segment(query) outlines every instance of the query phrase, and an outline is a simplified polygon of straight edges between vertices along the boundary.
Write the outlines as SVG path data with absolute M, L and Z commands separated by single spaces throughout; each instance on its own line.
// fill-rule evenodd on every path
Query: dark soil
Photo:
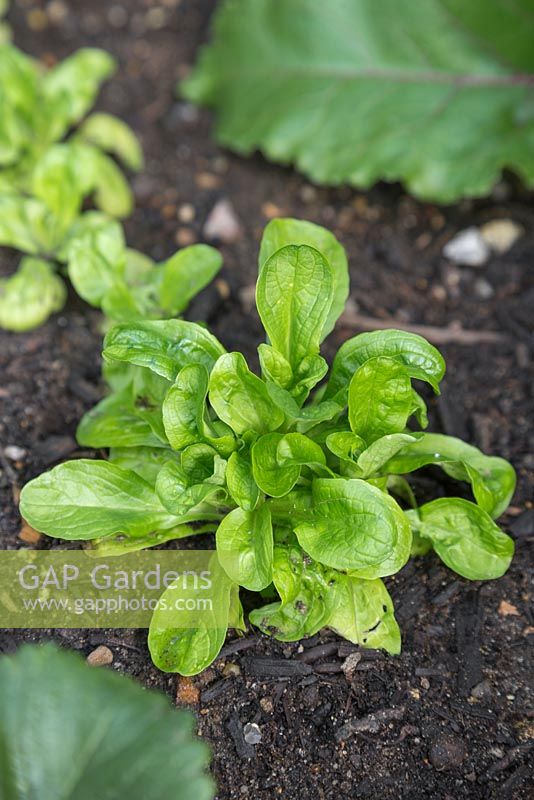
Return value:
M 529 695 L 529 651 L 534 629 L 529 603 L 528 543 L 534 531 L 532 401 L 534 338 L 532 329 L 534 232 L 532 200 L 511 177 L 490 198 L 445 209 L 413 201 L 397 186 L 379 186 L 369 193 L 312 187 L 294 172 L 267 164 L 259 155 L 245 161 L 219 149 L 212 138 L 212 116 L 175 99 L 175 78 L 184 74 L 207 30 L 213 3 L 208 0 L 161 0 L 163 27 L 154 2 L 85 0 L 75 3 L 20 1 L 12 14 L 16 44 L 49 64 L 83 45 L 102 46 L 118 56 L 119 72 L 102 93 L 100 106 L 126 119 L 141 137 L 148 164 L 134 180 L 137 209 L 126 226 L 130 244 L 161 260 L 180 245 L 201 240 L 204 221 L 218 198 L 231 200 L 244 230 L 237 243 L 222 247 L 226 264 L 218 282 L 194 302 L 188 317 L 207 320 L 228 349 L 242 349 L 252 362 L 262 332 L 245 290 L 255 282 L 258 241 L 269 217 L 281 214 L 307 218 L 332 228 L 348 250 L 352 275 L 352 300 L 362 314 L 396 318 L 399 322 L 443 326 L 457 320 L 465 329 L 501 331 L 505 338 L 497 345 L 443 346 L 449 369 L 441 399 L 431 402 L 431 428 L 463 437 L 487 451 L 510 459 L 519 473 L 518 491 L 503 524 L 517 540 L 517 554 L 508 575 L 495 583 L 469 584 L 441 566 L 433 556 L 411 563 L 389 583 L 405 642 L 399 658 L 365 651 L 351 678 L 340 670 L 352 648 L 326 632 L 300 645 L 282 645 L 250 631 L 245 640 L 231 640 L 214 666 L 192 681 L 201 691 L 195 710 L 201 735 L 211 742 L 219 798 L 411 798 L 526 798 L 529 794 L 528 754 L 534 733 Z M 79 454 L 73 437 L 77 421 L 99 396 L 99 315 L 72 296 L 65 310 L 40 329 L 23 336 L 0 333 L 0 442 L 25 449 L 21 460 L 0 464 L 2 547 L 20 547 L 17 487 L 58 461 Z M 52 638 L 85 654 L 104 642 L 114 651 L 114 668 L 176 697 L 177 676 L 161 674 L 150 662 L 144 631 L 58 631 L 4 633 L 0 647 L 9 652 L 21 641 Z M 520 222 L 527 232 L 510 251 L 478 269 L 452 267 L 441 256 L 443 244 L 458 230 L 500 217 Z M 419 493 L 443 494 L 447 488 L 430 473 L 417 486 Z M 262 731 L 262 742 L 252 747 L 243 741 L 243 724 L 256 722 Z M 340 327 L 329 341 L 328 354 L 355 330 Z M 0 269 L 5 275 L 15 267 L 15 254 L 3 252 Z M 183 203 L 194 206 L 194 220 L 184 223 Z M 351 732 L 343 727 L 356 720 Z

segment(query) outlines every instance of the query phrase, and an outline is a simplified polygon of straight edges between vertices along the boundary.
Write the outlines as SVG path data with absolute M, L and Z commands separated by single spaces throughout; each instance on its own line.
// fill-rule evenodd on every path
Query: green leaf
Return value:
M 32 527 L 53 537 L 76 540 L 87 540 L 122 533 L 132 535 L 144 535 L 156 530 L 168 528 L 179 522 L 162 505 L 153 488 L 134 472 L 123 469 L 106 461 L 79 460 L 62 464 L 32 480 L 21 490 L 20 513 Z
M 66 59 L 62 61 L 46 73 L 43 79 L 43 87 L 45 102 L 54 108 L 60 119 L 56 123 L 55 139 L 59 139 L 68 128 L 81 119 L 94 104 L 101 83 L 111 75 L 115 68 L 115 62 L 111 55 L 101 50 L 90 48 L 82 48 Z M 61 129 L 57 130 L 59 122 Z
M 182 800 L 193 797 L 197 800 L 211 800 L 215 788 L 205 772 L 209 759 L 209 749 L 193 735 L 193 716 L 184 711 L 175 711 L 164 696 L 144 689 L 129 678 L 115 674 L 113 670 L 91 668 L 76 654 L 46 643 L 42 646 L 25 646 L 13 656 L 4 656 L 0 662 L 0 761 L 3 766 L 0 781 L 0 795 L 11 800 L 74 798 L 85 800 L 98 797 L 113 800 L 128 797 L 132 800 Z
M 231 454 L 228 460 L 226 472 L 226 480 L 228 490 L 234 501 L 245 511 L 253 511 L 256 507 L 260 498 L 260 490 L 254 480 L 250 459 L 241 453 L 236 451 Z
M 430 540 L 435 551 L 448 567 L 464 577 L 473 580 L 488 580 L 500 577 L 507 571 L 514 553 L 514 541 L 498 527 L 484 510 L 470 502 L 459 498 L 440 498 L 420 507 L 417 512 L 408 512 L 419 535 Z
M 200 363 L 210 370 L 219 356 L 225 353 L 224 347 L 206 329 L 199 325 L 181 320 L 165 320 L 163 321 L 143 321 L 120 324 L 111 329 L 105 338 L 103 355 L 105 359 L 123 362 L 145 367 L 173 382 L 179 371 L 187 364 Z
M 353 461 L 357 459 L 360 454 L 366 449 L 366 444 L 362 438 L 352 432 L 346 431 L 340 431 L 329 434 L 326 439 L 326 446 L 336 456 L 345 461 Z
M 376 357 L 368 360 L 358 369 L 350 382 L 348 400 L 350 425 L 353 432 L 360 436 L 369 444 L 386 435 L 404 431 L 412 406 L 412 391 L 410 378 L 405 366 L 392 358 L 384 357 Z
M 52 251 L 56 243 L 55 236 L 55 226 L 49 210 L 41 200 L 8 194 L 0 195 L 0 245 L 11 247 L 32 255 L 44 254 Z
M 232 600 L 232 595 L 237 589 L 219 566 L 215 554 L 210 563 L 211 587 L 208 593 L 200 581 L 188 582 L 185 587 L 179 582 L 170 586 L 163 594 L 152 617 L 149 631 L 148 644 L 152 659 L 157 667 L 165 672 L 173 672 L 188 676 L 198 674 L 215 660 L 224 642 L 228 626 L 230 607 L 236 602 Z M 196 603 L 206 599 L 211 600 L 211 608 L 199 611 Z M 182 606 L 177 608 L 177 601 L 183 601 Z M 188 604 L 194 610 L 185 610 Z M 167 609 L 174 609 L 171 614 Z
M 112 220 L 107 221 L 96 226 L 91 226 L 80 232 L 78 236 L 72 237 L 68 249 L 67 255 L 69 276 L 78 294 L 89 303 L 97 306 L 101 305 L 107 293 L 112 290 L 124 274 L 126 262 L 126 248 L 123 231 L 120 224 Z
M 326 460 L 323 452 L 320 446 L 302 433 L 297 432 L 285 434 L 279 442 L 277 448 L 277 459 L 278 463 L 282 468 L 291 465 L 312 465 L 321 467 L 326 465 Z
M 101 211 L 113 217 L 124 218 L 130 215 L 133 209 L 133 196 L 129 185 L 125 177 L 115 162 L 105 154 L 95 150 L 94 159 L 94 174 L 93 172 L 95 204 Z
M 109 453 L 109 461 L 124 469 L 131 470 L 135 472 L 152 486 L 155 486 L 157 476 L 164 465 L 169 461 L 175 461 L 179 464 L 179 455 L 168 448 L 158 446 L 154 447 L 146 446 L 112 446 Z
M 266 385 L 270 396 L 277 406 L 283 411 L 285 415 L 292 423 L 296 423 L 304 431 L 313 427 L 321 422 L 331 420 L 343 410 L 342 406 L 331 400 L 314 404 L 301 408 L 291 394 L 276 384 L 268 382 Z
M 264 382 L 250 371 L 242 354 L 238 353 L 228 353 L 219 357 L 212 370 L 209 383 L 209 399 L 219 418 L 233 429 L 234 433 L 241 434 L 248 430 L 263 433 L 273 430 L 280 426 L 284 420 L 283 414 L 270 398 Z
M 410 434 L 398 433 L 386 435 L 376 440 L 358 456 L 357 463 L 362 471 L 362 477 L 367 478 L 381 471 L 385 463 L 407 445 L 416 441 L 416 437 Z M 382 470 L 386 472 L 390 470 Z
M 264 504 L 252 511 L 246 511 L 240 508 L 235 509 L 225 516 L 218 527 L 216 534 L 217 553 L 220 564 L 232 581 L 252 591 L 259 591 L 267 587 L 272 581 L 273 543 L 273 535 L 271 517 L 268 506 Z
M 97 112 L 90 115 L 83 123 L 78 130 L 77 135 L 84 140 L 112 154 L 121 160 L 131 171 L 139 171 L 143 166 L 143 155 L 141 147 L 137 138 L 128 125 L 118 118 L 106 113 Z
M 262 373 L 266 379 L 276 385 L 285 389 L 290 387 L 293 381 L 293 371 L 291 366 L 281 353 L 268 344 L 263 343 L 258 346 L 259 357 Z
M 218 251 L 208 245 L 198 244 L 182 249 L 160 266 L 163 273 L 159 294 L 161 307 L 167 313 L 174 316 L 183 312 L 189 303 L 204 287 L 208 285 L 219 271 L 222 265 L 222 256 Z
M 395 655 L 401 652 L 401 637 L 399 627 L 395 619 L 392 601 L 382 581 L 378 580 L 364 580 L 354 577 L 338 574 L 330 588 L 333 596 L 332 612 L 327 625 L 337 633 L 352 642 L 368 648 L 382 648 Z
M 334 284 L 332 305 L 321 335 L 321 339 L 325 338 L 333 329 L 337 320 L 343 311 L 349 292 L 349 280 L 348 265 L 345 250 L 332 233 L 323 227 L 307 221 L 289 218 L 271 220 L 264 230 L 260 246 L 259 259 L 259 266 L 260 270 L 270 257 L 283 247 L 290 245 L 306 245 L 316 249 L 321 253 L 331 266 Z
M 313 505 L 308 515 L 297 521 L 295 532 L 302 548 L 318 562 L 341 570 L 356 570 L 382 563 L 394 552 L 400 533 L 407 523 L 404 514 L 393 499 L 368 483 L 357 479 L 315 479 L 313 483 Z
M 137 409 L 129 387 L 124 390 L 113 394 L 105 398 L 101 401 L 83 417 L 77 429 L 76 436 L 79 444 L 84 447 L 104 448 L 109 447 L 138 447 L 142 446 L 160 448 L 166 447 L 166 442 L 161 440 L 156 434 L 146 417 Z
M 172 461 L 168 461 L 158 474 L 155 486 L 156 492 L 163 505 L 172 514 L 180 517 L 186 515 L 190 518 L 200 520 L 218 518 L 215 512 L 202 505 L 207 500 L 214 495 L 221 495 L 224 491 L 221 486 L 213 482 L 196 483 L 183 467 Z
M 428 464 L 437 464 L 449 475 L 456 479 L 470 482 L 477 503 L 494 518 L 500 516 L 508 506 L 515 490 L 516 476 L 513 467 L 503 458 L 487 456 L 475 447 L 456 438 L 438 434 L 418 434 L 417 441 L 407 445 L 388 461 L 384 468 L 385 472 L 396 474 L 410 472 Z
M 34 196 L 43 202 L 49 210 L 53 213 L 58 231 L 57 237 L 62 239 L 80 212 L 84 193 L 84 188 L 79 179 L 69 145 L 57 145 L 48 149 L 35 166 L 31 176 L 31 188 Z
M 163 421 L 167 437 L 172 447 L 176 450 L 180 450 L 187 446 L 196 442 L 203 438 L 204 418 L 209 377 L 206 368 L 200 364 L 189 364 L 181 369 L 174 384 L 168 391 L 163 403 Z
M 279 641 L 295 641 L 315 634 L 327 624 L 331 611 L 329 584 L 331 570 L 327 570 L 304 555 L 301 549 L 295 546 L 278 546 L 274 548 L 273 581 L 281 601 L 253 610 L 249 616 L 251 622 L 266 634 L 275 636 Z
M 355 372 L 369 359 L 379 357 L 393 358 L 405 366 L 411 378 L 422 380 L 430 384 L 436 393 L 439 393 L 439 384 L 445 373 L 445 363 L 440 353 L 422 337 L 415 334 L 397 330 L 382 330 L 357 335 L 344 343 L 337 353 L 333 363 L 329 381 L 324 396 L 324 400 L 333 397 L 339 393 L 346 395 L 347 388 Z
M 27 331 L 44 323 L 52 313 L 59 311 L 63 307 L 66 297 L 66 289 L 62 280 L 55 274 L 52 266 L 46 261 L 30 257 L 24 257 L 21 262 L 18 270 L 14 275 L 6 279 L 0 279 L 0 327 L 17 332 Z
M 334 284 L 332 268 L 319 251 L 305 245 L 300 246 L 290 245 L 282 248 L 269 258 L 262 266 L 257 283 L 256 296 L 258 311 L 271 344 L 295 371 L 306 356 L 318 354 L 323 331 L 332 305 Z
M 515 169 L 529 185 L 534 185 L 532 90 L 534 59 L 531 45 L 532 7 L 530 0 L 507 4 L 499 0 L 429 0 L 422 4 L 390 3 L 377 15 L 374 0 L 338 0 L 332 9 L 311 0 L 273 6 L 271 0 L 225 0 L 215 14 L 213 44 L 202 49 L 198 65 L 182 87 L 188 100 L 214 107 L 218 111 L 217 139 L 242 154 L 260 149 L 268 158 L 285 164 L 293 163 L 316 183 L 348 183 L 365 189 L 379 180 L 404 181 L 409 191 L 418 197 L 448 203 L 463 197 L 488 194 L 504 166 Z
M 278 458 L 278 447 L 284 436 L 278 433 L 270 433 L 259 438 L 253 446 L 251 451 L 253 475 L 256 483 L 262 491 L 273 497 L 281 497 L 287 494 L 293 487 L 299 478 L 301 469 L 300 465 L 290 463 L 283 467 Z

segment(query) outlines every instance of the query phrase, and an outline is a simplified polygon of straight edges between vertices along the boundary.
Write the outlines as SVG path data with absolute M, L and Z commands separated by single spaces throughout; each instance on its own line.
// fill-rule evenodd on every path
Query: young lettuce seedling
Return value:
M 14 330 L 26 330 L 40 324 L 64 303 L 65 287 L 56 273 L 56 262 L 65 262 L 73 240 L 84 232 L 106 224 L 109 217 L 126 217 L 132 210 L 132 195 L 125 177 L 111 154 L 132 170 L 140 170 L 143 160 L 140 144 L 125 122 L 107 114 L 94 112 L 83 120 L 94 103 L 100 85 L 114 70 L 114 60 L 108 53 L 95 49 L 82 49 L 47 71 L 12 45 L 4 42 L 0 48 L 0 245 L 13 247 L 31 256 L 23 259 L 18 274 L 0 284 L 0 326 Z M 83 212 L 83 203 L 90 195 L 98 211 Z
M 412 554 L 431 549 L 457 574 L 477 580 L 500 577 L 510 565 L 514 543 L 494 522 L 507 506 L 516 485 L 512 466 L 452 437 L 426 433 L 426 408 L 412 381 L 424 381 L 437 393 L 446 368 L 440 353 L 420 336 L 397 330 L 363 333 L 342 344 L 329 371 L 319 347 L 342 311 L 349 290 L 345 251 L 329 231 L 298 220 L 274 220 L 267 226 L 261 245 L 256 304 L 268 338 L 259 348 L 261 377 L 251 372 L 242 353 L 228 352 L 204 327 L 180 320 L 127 322 L 117 325 L 106 336 L 103 354 L 109 363 L 131 365 L 131 382 L 108 397 L 83 419 L 77 435 L 82 446 L 110 447 L 109 460 L 68 462 L 33 480 L 22 490 L 21 512 L 32 526 L 58 538 L 92 540 L 97 552 L 109 554 L 147 547 L 192 534 L 191 524 L 216 532 L 217 556 L 229 580 L 220 595 L 228 610 L 228 627 L 242 627 L 242 613 L 237 596 L 239 586 L 258 593 L 267 590 L 276 600 L 250 614 L 251 623 L 282 641 L 295 641 L 328 626 L 355 644 L 399 653 L 401 641 L 392 603 L 382 579 L 400 571 Z M 217 657 L 226 629 L 191 628 L 190 623 L 168 630 L 156 610 L 148 639 L 153 659 L 161 669 L 193 675 Z M 443 497 L 418 507 L 405 476 L 426 464 L 437 464 L 451 477 L 470 484 L 474 501 Z M 409 501 L 405 512 L 394 497 Z

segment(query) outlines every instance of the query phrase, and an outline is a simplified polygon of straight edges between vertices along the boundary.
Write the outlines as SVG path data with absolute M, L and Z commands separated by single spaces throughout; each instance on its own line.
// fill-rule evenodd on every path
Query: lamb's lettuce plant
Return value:
M 415 387 L 424 381 L 437 393 L 446 368 L 439 351 L 420 336 L 394 329 L 360 334 L 341 345 L 329 371 L 319 346 L 341 312 L 348 292 L 347 263 L 343 249 L 328 231 L 297 220 L 273 220 L 266 229 L 260 249 L 257 307 L 268 338 L 259 348 L 261 376 L 251 371 L 242 353 L 230 352 L 204 327 L 180 320 L 123 322 L 107 332 L 103 354 L 108 363 L 130 365 L 130 379 L 83 418 L 77 440 L 85 447 L 110 447 L 109 460 L 81 460 L 60 465 L 27 484 L 21 495 L 21 512 L 32 526 L 56 538 L 90 540 L 96 552 L 110 554 L 152 546 L 199 531 L 215 531 L 217 556 L 229 580 L 220 590 L 228 627 L 243 627 L 237 588 L 243 587 L 273 600 L 249 614 L 252 624 L 283 641 L 299 640 L 327 626 L 356 644 L 399 653 L 401 641 L 392 603 L 382 579 L 400 571 L 412 554 L 431 549 L 454 571 L 469 579 L 497 578 L 508 569 L 514 550 L 513 541 L 493 522 L 507 506 L 515 487 L 515 472 L 504 459 L 489 456 L 455 438 L 426 433 L 426 405 Z M 192 675 L 214 660 L 223 642 L 226 627 L 191 629 L 190 624 L 168 630 L 156 611 L 148 640 L 155 663 L 163 669 Z M 470 485 L 474 501 L 446 496 L 419 506 L 405 476 L 427 464 L 438 464 L 449 476 Z
M 114 71 L 114 60 L 108 53 L 95 49 L 83 49 L 46 71 L 10 43 L 0 44 L 0 236 L 0 245 L 10 246 L 32 257 L 23 259 L 20 272 L 0 285 L 0 325 L 15 330 L 26 330 L 39 324 L 61 306 L 65 292 L 62 283 L 55 273 L 57 262 L 63 263 L 68 260 L 69 248 L 78 234 L 107 224 L 109 217 L 125 217 L 132 211 L 132 194 L 127 181 L 115 158 L 130 170 L 139 170 L 143 162 L 142 152 L 136 137 L 123 121 L 104 113 L 87 114 L 93 105 L 101 83 Z M 91 196 L 97 211 L 84 211 L 84 201 Z

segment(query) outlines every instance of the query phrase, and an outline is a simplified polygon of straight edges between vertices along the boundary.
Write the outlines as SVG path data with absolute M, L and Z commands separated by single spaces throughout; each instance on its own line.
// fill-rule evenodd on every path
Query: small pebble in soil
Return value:
M 243 732 L 244 738 L 246 743 L 251 745 L 255 745 L 259 744 L 262 740 L 262 733 L 259 727 L 256 723 L 247 723 L 244 725 Z
M 178 218 L 181 222 L 186 224 L 190 223 L 194 220 L 195 216 L 195 209 L 193 205 L 189 203 L 184 203 L 179 207 L 178 212 Z
M 483 300 L 487 300 L 491 298 L 494 294 L 494 290 L 492 286 L 487 280 L 483 278 L 478 278 L 474 283 L 474 290 L 476 295 Z
M 471 691 L 471 696 L 477 700 L 489 700 L 491 697 L 491 688 L 489 682 L 486 680 L 484 680 L 474 686 Z
M 27 544 L 37 544 L 42 538 L 42 534 L 37 531 L 25 522 L 24 521 L 19 532 L 19 538 Z
M 86 660 L 89 665 L 94 667 L 110 665 L 113 661 L 113 653 L 106 645 L 100 645 L 88 655 Z
M 203 228 L 203 234 L 208 241 L 220 241 L 226 244 L 231 244 L 236 242 L 242 235 L 242 228 L 232 205 L 228 199 L 222 199 L 217 202 L 208 216 Z
M 488 245 L 484 240 L 479 230 L 475 227 L 470 227 L 458 233 L 447 243 L 443 249 L 443 255 L 452 262 L 457 264 L 476 267 L 483 266 L 489 258 L 490 254 L 490 249 Z
M 21 460 L 25 457 L 26 453 L 25 449 L 19 446 L 15 445 L 9 445 L 4 448 L 4 454 L 9 460 L 13 461 L 17 461 Z
M 464 761 L 467 755 L 465 744 L 460 737 L 447 734 L 439 734 L 433 741 L 430 748 L 429 757 L 430 762 L 434 768 L 440 771 L 442 770 L 458 768 Z
M 189 246 L 195 243 L 196 239 L 195 233 L 191 229 L 182 227 L 177 230 L 175 236 L 175 240 L 177 244 L 181 247 Z
M 231 662 L 227 662 L 224 667 L 222 673 L 224 677 L 238 677 L 241 673 L 241 669 L 238 664 Z
M 178 677 L 176 695 L 176 701 L 178 705 L 195 705 L 199 702 L 200 693 L 199 689 L 192 680 L 190 677 Z
M 489 222 L 481 226 L 480 231 L 483 240 L 491 249 L 500 254 L 507 252 L 524 233 L 522 226 L 509 219 L 497 219 Z
M 265 713 L 271 714 L 274 710 L 274 706 L 271 698 L 267 697 L 262 697 L 259 702 L 260 706 Z

